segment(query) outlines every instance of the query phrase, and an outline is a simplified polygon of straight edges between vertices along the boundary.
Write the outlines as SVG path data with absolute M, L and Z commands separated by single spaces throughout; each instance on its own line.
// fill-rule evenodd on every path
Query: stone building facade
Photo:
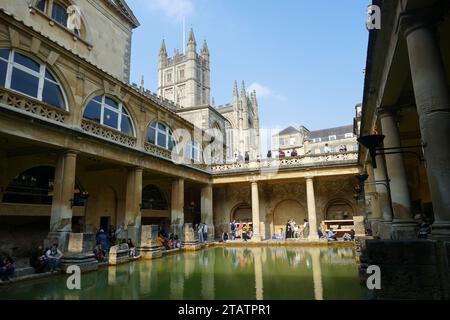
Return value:
M 181 235 L 199 221 L 208 224 L 210 239 L 217 238 L 232 218 L 250 218 L 254 224 L 255 239 L 269 238 L 289 215 L 300 221 L 306 215 L 311 223 L 311 239 L 317 239 L 317 226 L 322 219 L 348 213 L 348 218 L 359 213 L 359 204 L 352 199 L 351 189 L 354 177 L 360 170 L 355 152 L 336 155 L 307 155 L 295 159 L 275 160 L 270 163 L 264 160 L 214 165 L 199 164 L 197 155 L 207 146 L 203 124 L 197 128 L 197 120 L 187 121 L 189 108 L 181 108 L 167 99 L 127 83 L 128 70 L 116 67 L 125 64 L 132 29 L 139 24 L 124 1 L 69 1 L 50 0 L 43 5 L 37 1 L 31 3 L 0 1 L 0 235 L 1 251 L 17 256 L 27 256 L 31 248 L 44 239 L 50 242 L 57 241 L 63 251 L 67 251 L 74 234 L 90 235 L 100 228 L 119 227 L 121 237 L 139 241 L 141 225 L 161 225 Z M 209 126 L 217 122 L 219 127 L 258 128 L 256 94 L 248 96 L 243 86 L 240 96 L 235 85 L 234 105 L 219 109 L 207 105 L 206 121 Z M 81 5 L 85 30 L 93 30 L 87 38 L 93 45 L 91 49 L 86 47 L 82 29 L 80 35 L 59 24 L 45 14 L 47 6 L 57 4 L 66 9 L 69 5 Z M 176 129 L 183 129 L 191 135 L 192 149 L 182 164 L 172 160 L 181 139 Z M 113 50 L 101 50 L 103 41 L 115 46 Z M 120 31 L 111 32 L 115 23 Z
M 354 130 L 355 129 L 354 125 L 348 125 L 344 126 L 313 131 L 309 131 L 306 127 L 302 126 L 298 129 L 291 126 L 281 131 L 272 137 L 272 154 L 276 156 L 280 149 L 289 157 L 294 149 L 298 155 L 313 154 L 334 153 L 352 151 L 358 151 L 358 144 Z

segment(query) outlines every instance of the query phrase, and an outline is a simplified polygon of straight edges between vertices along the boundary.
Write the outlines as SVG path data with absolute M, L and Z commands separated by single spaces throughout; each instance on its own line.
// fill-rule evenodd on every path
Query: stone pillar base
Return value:
M 249 242 L 261 242 L 263 239 L 264 238 L 260 235 L 253 235 L 251 239 L 250 238 Z
M 210 242 L 214 242 L 215 240 L 215 229 L 213 225 L 209 225 L 207 226 L 208 228 L 208 237 L 207 241 Z
M 187 251 L 197 251 L 203 248 L 203 244 L 200 244 L 199 241 L 197 232 L 193 230 L 192 224 L 186 224 L 184 227 L 182 235 L 181 244 L 182 242 L 182 248 Z
M 88 254 L 89 253 L 73 254 L 69 254 L 63 256 L 61 260 L 61 267 L 64 272 L 66 272 L 68 267 L 75 265 L 81 268 L 81 272 L 86 272 L 98 270 L 98 262 L 95 257 L 96 256 L 92 253 Z
M 380 220 L 378 219 L 369 219 L 370 227 L 372 231 L 373 236 L 379 236 L 380 232 Z
M 440 241 L 450 241 L 450 221 L 438 221 L 433 224 L 432 228 L 432 232 L 429 238 L 433 240 Z
M 386 240 L 391 239 L 391 235 L 392 223 L 391 221 L 380 221 L 379 226 L 379 237 Z
M 150 247 L 148 246 L 144 246 L 146 247 L 141 247 L 137 248 L 137 255 L 138 255 L 144 260 L 151 260 L 156 259 L 162 257 L 162 252 L 160 247 L 158 246 L 154 246 Z
M 121 245 L 117 245 L 110 248 L 109 255 L 109 265 L 113 265 L 113 266 L 129 262 L 131 259 L 129 256 L 129 250 L 127 249 L 121 249 Z
M 412 240 L 417 239 L 418 235 L 417 230 L 417 224 L 412 221 L 401 221 L 395 220 L 392 222 L 391 237 L 394 240 Z

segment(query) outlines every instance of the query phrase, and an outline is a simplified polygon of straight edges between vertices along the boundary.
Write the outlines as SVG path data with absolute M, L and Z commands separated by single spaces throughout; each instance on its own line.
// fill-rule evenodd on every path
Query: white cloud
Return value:
M 273 98 L 279 101 L 280 102 L 286 102 L 288 101 L 287 97 L 284 96 L 280 94 L 273 92 L 273 90 L 268 87 L 257 82 L 253 82 L 249 87 L 248 90 L 251 92 L 256 91 L 257 97 L 262 98 Z
M 182 21 L 183 17 L 187 17 L 191 16 L 194 12 L 195 6 L 194 8 L 194 3 L 190 0 L 139 0 L 144 2 L 151 11 L 158 11 L 164 13 L 168 19 L 174 19 L 178 21 Z

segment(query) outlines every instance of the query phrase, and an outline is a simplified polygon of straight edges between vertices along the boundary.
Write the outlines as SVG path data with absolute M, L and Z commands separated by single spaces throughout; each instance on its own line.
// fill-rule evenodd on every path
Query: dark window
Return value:
M 91 101 L 86 107 L 84 113 L 84 117 L 90 120 L 96 121 L 96 122 L 100 123 L 101 115 L 101 105 L 93 101 Z
M 155 138 L 156 132 L 154 127 L 150 127 L 148 131 L 147 138 L 148 142 L 152 144 L 155 144 Z
M 5 85 L 6 75 L 7 71 L 8 63 L 2 60 L 0 60 L 0 86 L 4 87 Z
M 163 194 L 157 186 L 153 185 L 148 185 L 143 189 L 142 194 L 142 209 L 153 210 L 168 210 L 168 204 Z
M 10 50 L 6 49 L 0 49 L 0 58 L 2 58 L 6 60 L 10 59 L 9 58 Z
M 33 60 L 19 53 L 15 52 L 14 55 L 14 62 L 26 67 L 29 69 L 34 71 L 38 73 L 40 72 L 40 64 Z
M 133 136 L 133 132 L 131 120 L 130 118 L 124 115 L 122 115 L 121 131 L 131 136 L 132 134 Z
M 67 26 L 67 21 L 68 15 L 65 8 L 59 4 L 57 3 L 53 3 L 52 16 L 52 18 L 60 24 L 64 26 Z
M 42 101 L 53 106 L 55 106 L 59 108 L 64 109 L 65 101 L 64 103 L 64 98 L 59 86 L 47 80 L 46 79 L 44 86 L 44 88 L 42 94 Z
M 31 75 L 30 74 L 16 68 L 13 69 L 11 80 L 11 89 L 13 89 L 20 92 L 33 97 L 38 98 L 39 78 Z
M 43 12 L 45 12 L 46 4 L 46 0 L 39 0 L 36 5 L 36 8 Z
M 104 108 L 104 115 L 103 124 L 113 128 L 116 129 L 118 129 L 118 113 L 114 111 Z

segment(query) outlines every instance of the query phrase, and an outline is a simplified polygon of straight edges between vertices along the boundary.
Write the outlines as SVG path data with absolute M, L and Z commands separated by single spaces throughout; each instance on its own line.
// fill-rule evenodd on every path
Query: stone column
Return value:
M 376 188 L 374 171 L 373 167 L 371 163 L 366 164 L 367 173 L 369 176 L 367 185 L 365 189 L 367 195 L 370 202 L 370 214 L 368 218 L 374 236 L 379 236 L 379 224 L 382 217 L 382 212 L 381 208 L 378 194 Z
M 306 180 L 307 204 L 308 211 L 309 231 L 309 235 L 308 239 L 311 240 L 319 240 L 318 231 L 317 221 L 316 206 L 314 190 L 314 186 L 313 177 L 311 176 L 305 176 Z
M 208 229 L 208 241 L 214 241 L 214 236 L 213 213 L 213 188 L 211 184 L 209 184 L 201 189 L 201 221 L 207 225 Z
M 377 183 L 375 187 L 378 197 L 382 214 L 379 227 L 379 235 L 381 239 L 391 239 L 391 228 L 393 216 L 392 211 L 390 196 L 389 187 L 389 182 L 387 181 L 386 170 L 384 162 L 384 158 L 381 154 L 376 156 L 377 167 L 374 171 L 374 175 L 375 183 Z
M 57 242 L 61 251 L 67 251 L 68 247 L 69 236 L 72 230 L 72 206 L 74 195 L 74 191 L 76 171 L 76 165 L 77 153 L 74 151 L 67 151 L 59 156 L 55 170 L 55 174 L 51 214 L 49 240 L 51 242 Z
M 387 173 L 390 180 L 391 199 L 393 212 L 392 232 L 392 238 L 397 240 L 408 239 L 413 239 L 417 238 L 416 230 L 416 225 L 413 219 L 411 211 L 411 203 L 405 167 L 402 153 L 396 154 L 386 154 L 385 156 Z M 386 136 L 384 143 L 384 148 L 393 148 L 401 146 L 399 131 L 395 114 L 388 110 L 381 110 L 380 116 L 383 134 Z M 387 152 L 401 151 L 400 148 L 386 151 Z
M 172 232 L 179 236 L 179 240 L 183 241 L 184 216 L 184 179 L 178 179 L 172 182 L 171 207 L 171 232 Z
M 252 204 L 252 215 L 253 231 L 253 235 L 252 240 L 255 241 L 261 241 L 262 239 L 260 233 L 260 221 L 259 200 L 259 196 L 258 183 L 256 182 L 252 182 L 251 186 Z
M 135 167 L 128 169 L 127 182 L 126 196 L 125 203 L 125 212 L 124 227 L 127 231 L 127 237 L 132 239 L 133 243 L 137 243 L 137 240 L 140 239 L 138 232 L 141 225 L 141 208 L 140 208 L 142 201 L 142 176 L 143 172 L 142 168 Z
M 424 144 L 424 153 L 435 218 L 432 234 L 434 239 L 450 239 L 450 145 L 448 141 L 450 134 L 450 96 L 443 62 L 439 45 L 433 32 L 432 27 L 427 25 L 416 17 L 411 15 L 405 17 L 404 21 L 406 26 L 405 35 L 407 42 L 412 79 L 420 125 L 421 136 Z

